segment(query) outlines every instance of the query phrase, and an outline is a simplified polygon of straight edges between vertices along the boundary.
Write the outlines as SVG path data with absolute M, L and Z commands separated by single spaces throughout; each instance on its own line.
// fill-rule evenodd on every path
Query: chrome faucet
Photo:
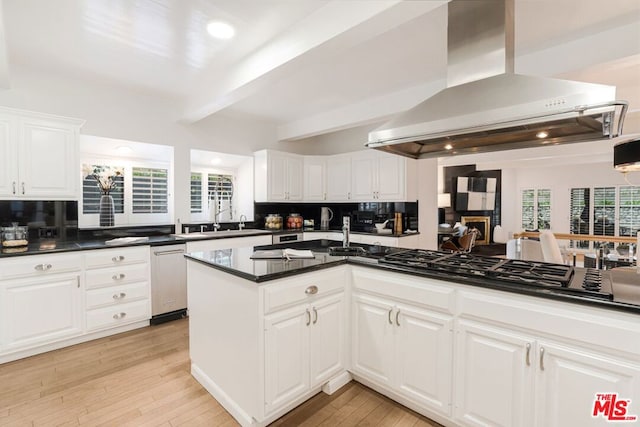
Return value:
M 239 230 L 244 230 L 242 229 L 246 226 L 245 225 L 244 221 L 248 219 L 247 218 L 246 215 L 242 214 L 241 214 L 239 218 L 239 226 L 238 224 Z
M 350 227 L 350 217 L 348 216 L 343 216 L 343 223 L 342 227 L 343 237 L 343 245 L 341 245 L 345 248 L 349 247 L 350 243 L 349 239 Z

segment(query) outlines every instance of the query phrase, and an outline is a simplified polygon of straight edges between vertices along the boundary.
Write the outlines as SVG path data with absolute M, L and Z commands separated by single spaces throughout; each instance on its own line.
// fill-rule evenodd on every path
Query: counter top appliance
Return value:
M 379 262 L 385 264 L 396 265 L 411 269 L 436 271 L 467 277 L 479 277 L 517 285 L 532 286 L 566 294 L 571 294 L 607 300 L 613 300 L 613 287 L 610 272 L 594 269 L 577 268 L 572 266 L 533 261 L 494 258 L 464 253 L 450 253 L 427 250 L 409 250 L 384 256 Z

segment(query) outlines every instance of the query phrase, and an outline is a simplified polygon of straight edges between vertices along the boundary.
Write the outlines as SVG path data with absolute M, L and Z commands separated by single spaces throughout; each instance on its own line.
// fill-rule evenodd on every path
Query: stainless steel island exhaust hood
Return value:
M 428 158 L 587 141 L 614 137 L 621 134 L 627 102 L 615 100 L 615 87 L 603 85 L 514 74 L 513 0 L 454 0 L 449 2 L 447 88 L 369 133 L 367 147 L 415 158 Z

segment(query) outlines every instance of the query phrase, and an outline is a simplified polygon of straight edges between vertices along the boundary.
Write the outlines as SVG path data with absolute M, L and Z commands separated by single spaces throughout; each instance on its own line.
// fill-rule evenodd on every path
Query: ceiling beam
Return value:
M 277 81 L 288 73 L 292 73 L 299 67 L 312 64 L 316 61 L 329 60 L 337 49 L 346 49 L 392 29 L 440 6 L 447 1 L 405 2 L 398 0 L 378 1 L 374 2 L 333 0 L 304 19 L 232 68 L 223 70 L 207 69 L 194 87 L 194 93 L 188 101 L 182 121 L 193 123 L 219 111 L 247 97 L 264 87 Z

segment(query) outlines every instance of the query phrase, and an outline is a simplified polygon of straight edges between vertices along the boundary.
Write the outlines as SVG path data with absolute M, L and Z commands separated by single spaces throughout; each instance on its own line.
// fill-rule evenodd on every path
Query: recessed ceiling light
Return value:
M 537 137 L 541 139 L 548 137 L 549 133 L 545 131 L 541 131 L 537 133 L 536 136 Z
M 207 26 L 207 30 L 210 36 L 219 39 L 228 39 L 232 38 L 235 34 L 235 29 L 229 24 L 225 22 L 219 21 L 210 21 Z
M 120 146 L 116 148 L 117 153 L 123 155 L 130 154 L 134 151 L 128 146 Z
M 443 147 L 447 150 L 450 150 L 454 147 L 450 144 L 447 144 Z

